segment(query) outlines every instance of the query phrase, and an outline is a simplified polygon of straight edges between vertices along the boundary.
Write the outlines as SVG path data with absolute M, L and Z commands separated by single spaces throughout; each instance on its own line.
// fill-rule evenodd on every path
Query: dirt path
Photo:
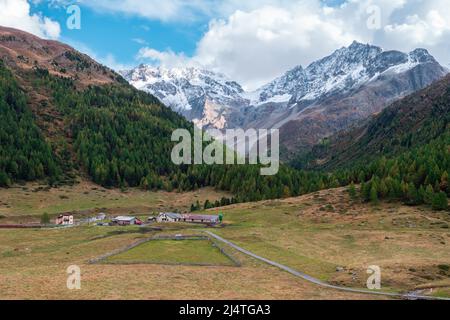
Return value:
M 356 289 L 332 285 L 324 282 L 318 279 L 271 260 L 267 259 L 238 246 L 231 242 L 209 231 L 205 231 L 208 235 L 226 244 L 240 252 L 263 262 L 283 270 L 303 279 L 311 283 L 327 288 L 348 292 L 362 294 L 366 294 L 382 296 L 412 300 L 450 300 L 449 298 L 442 298 L 438 297 L 424 296 L 413 294 L 401 294 L 378 291 L 365 290 L 361 289 Z

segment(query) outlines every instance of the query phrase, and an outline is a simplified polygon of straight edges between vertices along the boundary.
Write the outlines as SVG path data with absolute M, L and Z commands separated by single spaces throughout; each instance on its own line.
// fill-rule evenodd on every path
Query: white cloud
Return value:
M 96 56 L 96 60 L 112 69 L 116 71 L 117 72 L 125 70 L 129 70 L 134 67 L 134 66 L 127 64 L 122 63 L 118 61 L 117 60 L 115 56 L 111 53 L 109 53 L 105 56 Z
M 386 49 L 409 51 L 421 46 L 428 49 L 441 63 L 447 65 L 450 59 L 450 16 L 448 12 L 448 0 L 347 0 L 343 5 L 327 8 L 322 0 L 146 0 L 80 0 L 78 1 L 100 12 L 133 15 L 171 23 L 189 22 L 193 20 L 210 21 L 208 28 L 200 41 L 193 57 L 187 57 L 182 53 L 177 53 L 170 50 L 162 51 L 146 47 L 139 52 L 138 58 L 167 66 L 200 65 L 223 73 L 239 81 L 247 88 L 254 88 L 280 75 L 288 69 L 299 64 L 304 66 L 356 40 L 381 46 Z M 380 9 L 380 29 L 374 30 L 368 27 L 367 22 L 371 14 L 367 9 L 374 6 Z M 51 0 L 55 2 L 66 0 Z
M 215 20 L 210 23 L 209 30 L 198 44 L 197 51 L 195 58 L 207 67 L 222 72 L 243 83 L 246 87 L 254 88 L 276 77 L 282 72 L 299 64 L 306 64 L 332 51 L 341 46 L 349 44 L 360 36 L 347 31 L 343 22 L 330 17 L 326 19 L 327 12 L 320 5 L 319 1 L 305 1 L 300 4 L 293 5 L 288 8 L 266 6 L 249 12 L 237 11 L 226 20 Z
M 192 65 L 195 59 L 189 58 L 182 53 L 176 53 L 169 49 L 165 51 L 159 51 L 155 49 L 146 47 L 140 49 L 135 59 L 144 59 L 148 60 L 152 63 L 160 65 L 165 67 L 170 68 L 185 66 Z
M 100 12 L 110 12 L 123 13 L 131 15 L 135 15 L 150 19 L 166 21 L 181 20 L 191 20 L 200 15 L 206 15 L 209 7 L 208 4 L 201 0 L 163 0 L 165 1 L 157 0 L 94 0 L 79 0 L 78 2 L 84 5 L 92 8 Z M 63 0 L 53 0 L 56 1 L 65 1 Z
M 78 0 L 78 3 L 88 6 L 100 12 L 109 12 L 122 13 L 139 16 L 150 19 L 165 21 L 185 22 L 210 17 L 224 17 L 228 16 L 238 9 L 245 10 L 252 10 L 263 5 L 283 5 L 291 3 L 296 1 L 290 0 L 190 0 L 98 0 Z M 50 0 L 54 3 L 64 3 L 69 0 Z
M 147 45 L 148 43 L 145 39 L 139 38 L 133 38 L 132 41 L 141 45 Z
M 450 49 L 450 15 L 446 14 L 448 10 L 448 0 L 349 0 L 343 5 L 332 8 L 327 7 L 319 0 L 294 1 L 266 1 L 270 4 L 247 10 L 237 10 L 226 19 L 216 19 L 211 21 L 208 30 L 198 44 L 196 53 L 192 60 L 209 68 L 222 72 L 239 81 L 245 86 L 253 89 L 281 74 L 290 68 L 300 64 L 305 66 L 313 61 L 331 53 L 340 47 L 348 45 L 354 40 L 378 45 L 386 49 L 395 49 L 405 51 L 410 51 L 418 47 L 423 47 L 429 50 L 438 60 L 447 66 Z M 367 11 L 372 5 L 380 9 L 380 29 L 376 30 L 369 28 L 367 23 L 372 13 Z M 253 0 L 247 5 L 252 8 Z M 232 1 L 225 1 L 229 6 Z
M 27 0 L 0 0 L 0 25 L 20 29 L 44 38 L 57 39 L 60 35 L 61 29 L 59 23 L 41 15 L 37 14 L 31 14 L 30 9 L 30 5 Z

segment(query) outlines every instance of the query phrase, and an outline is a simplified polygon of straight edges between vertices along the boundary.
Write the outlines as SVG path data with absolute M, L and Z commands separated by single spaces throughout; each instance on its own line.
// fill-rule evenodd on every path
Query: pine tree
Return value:
M 284 198 L 288 198 L 292 195 L 291 194 L 289 187 L 285 186 L 283 190 L 283 196 Z
M 44 212 L 41 217 L 41 224 L 49 224 L 50 222 L 50 218 L 47 212 Z
M 367 183 L 363 182 L 362 184 L 361 182 L 361 188 L 360 192 L 361 194 L 361 198 L 364 200 L 362 201 L 366 201 L 366 202 L 370 200 L 370 183 Z
M 206 200 L 204 204 L 204 210 L 211 209 L 213 207 L 209 200 Z
M 432 205 L 433 210 L 440 211 L 449 209 L 448 208 L 448 200 L 447 195 L 443 192 L 438 192 L 440 193 L 436 193 L 433 198 Z
M 379 191 L 380 198 L 386 198 L 388 194 L 388 188 L 386 184 L 385 180 L 382 180 L 379 185 L 378 190 L 379 188 L 378 192 Z
M 450 195 L 450 191 L 448 179 L 449 178 L 448 175 L 447 171 L 444 171 L 441 177 L 440 186 L 441 191 L 442 191 Z
M 425 190 L 425 193 L 423 199 L 425 204 L 431 205 L 433 201 L 434 195 L 434 190 L 432 186 L 430 185 L 428 185 Z
M 419 194 L 416 188 L 412 182 L 408 184 L 408 188 L 407 189 L 405 202 L 409 205 L 416 205 L 420 203 L 419 196 Z
M 3 172 L 0 172 L 0 187 L 9 187 L 11 184 L 11 182 L 7 174 Z
M 370 201 L 375 204 L 377 204 L 379 201 L 378 195 L 377 184 L 374 182 L 373 181 L 370 191 Z
M 357 195 L 356 188 L 354 182 L 352 181 L 348 189 L 348 192 L 349 194 L 352 199 L 356 199 Z

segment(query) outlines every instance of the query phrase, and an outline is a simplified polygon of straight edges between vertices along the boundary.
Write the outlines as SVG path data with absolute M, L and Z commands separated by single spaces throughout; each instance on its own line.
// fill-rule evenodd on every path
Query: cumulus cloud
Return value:
M 404 14 L 403 18 L 386 25 L 383 30 L 383 36 L 385 41 L 391 44 L 399 41 L 401 46 L 428 46 L 433 48 L 450 40 L 450 16 L 447 14 L 448 10 L 448 1 L 444 0 L 430 0 L 425 2 L 415 1 L 414 11 L 410 10 L 412 8 L 406 7 L 402 8 L 398 11 Z M 448 51 L 445 53 L 448 55 Z
M 165 51 L 160 51 L 149 47 L 145 47 L 140 49 L 136 57 L 139 61 L 140 60 L 144 59 L 151 62 L 151 63 L 159 65 L 167 68 L 182 67 L 191 66 L 195 66 L 199 67 L 200 65 L 195 62 L 196 59 L 187 57 L 184 53 L 176 53 L 169 49 Z
M 348 31 L 342 21 L 333 18 L 326 9 L 320 5 L 319 1 L 305 1 L 294 6 L 287 8 L 271 6 L 266 6 L 247 12 L 238 10 L 226 20 L 215 20 L 211 22 L 208 31 L 198 44 L 195 58 L 207 67 L 222 72 L 243 83 L 246 87 L 254 88 L 278 76 L 281 72 L 300 64 L 306 64 L 344 45 L 350 44 L 354 39 L 361 40 L 358 35 Z
M 410 51 L 418 47 L 423 47 L 429 50 L 442 64 L 447 65 L 450 60 L 450 17 L 448 13 L 448 0 L 350 0 L 337 7 L 328 7 L 318 0 L 304 0 L 290 3 L 279 1 L 250 10 L 237 10 L 226 19 L 214 19 L 210 24 L 208 30 L 198 44 L 196 54 L 192 59 L 206 67 L 222 72 L 239 81 L 248 88 L 253 89 L 281 74 L 290 68 L 300 64 L 305 66 L 313 61 L 331 53 L 340 47 L 348 45 L 354 40 L 377 45 L 389 50 L 394 49 L 405 51 Z M 377 26 L 369 25 L 374 17 L 379 20 Z
M 20 29 L 44 38 L 57 39 L 60 35 L 61 29 L 59 23 L 39 14 L 31 14 L 30 9 L 30 5 L 27 0 L 0 0 L 0 25 Z
M 113 12 L 139 16 L 154 20 L 161 20 L 168 23 L 185 23 L 193 20 L 210 21 L 206 31 L 198 43 L 195 54 L 191 57 L 170 50 L 160 51 L 145 45 L 138 54 L 138 59 L 146 59 L 153 63 L 166 66 L 199 65 L 221 72 L 241 82 L 246 88 L 253 89 L 297 65 L 305 66 L 313 61 L 331 53 L 340 47 L 349 45 L 353 40 L 380 46 L 386 49 L 410 51 L 418 47 L 427 48 L 444 66 L 450 63 L 450 15 L 448 15 L 448 0 L 346 0 L 341 5 L 327 6 L 326 3 L 336 3 L 336 1 L 310 0 L 171 0 L 98 0 L 94 1 L 78 0 L 83 4 L 101 12 Z M 379 26 L 375 28 L 367 23 L 375 17 L 378 21 Z M 65 0 L 51 0 L 55 2 Z

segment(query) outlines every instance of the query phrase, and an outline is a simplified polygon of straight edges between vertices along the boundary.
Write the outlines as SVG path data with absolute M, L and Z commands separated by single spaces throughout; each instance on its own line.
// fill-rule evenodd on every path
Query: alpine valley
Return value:
M 382 110 L 395 101 L 427 86 L 447 74 L 448 70 L 442 66 L 424 49 L 417 49 L 409 53 L 394 51 L 385 51 L 379 47 L 354 41 L 349 47 L 344 47 L 324 58 L 314 62 L 305 68 L 298 66 L 276 79 L 253 92 L 245 92 L 241 85 L 222 74 L 195 68 L 175 68 L 171 69 L 142 65 L 132 70 L 121 72 L 125 79 L 137 88 L 153 94 L 165 104 L 203 128 L 225 129 L 230 128 L 279 128 L 283 150 L 282 157 L 287 159 L 300 150 L 308 149 L 325 138 L 356 125 Z
M 215 299 L 224 301 L 294 299 L 450 299 L 450 206 L 450 74 L 424 48 L 410 52 L 384 51 L 378 47 L 355 42 L 305 67 L 298 66 L 254 92 L 246 92 L 241 85 L 221 74 L 189 67 L 170 69 L 143 65 L 119 74 L 64 43 L 42 39 L 24 31 L 0 26 L 0 299 L 134 300 L 139 299 Z M 170 139 L 177 128 L 195 132 L 194 123 L 205 128 L 280 128 L 283 150 L 278 173 L 272 176 L 260 175 L 262 165 L 176 164 L 171 155 L 178 143 Z M 231 305 L 220 310 L 225 315 L 258 315 L 265 306 Z M 174 312 L 215 317 L 220 311 L 185 304 Z M 376 265 L 382 272 L 382 290 L 360 290 L 368 285 L 368 270 L 376 274 Z M 81 280 L 81 290 L 71 290 Z M 113 36 L 110 45 L 119 46 Z

